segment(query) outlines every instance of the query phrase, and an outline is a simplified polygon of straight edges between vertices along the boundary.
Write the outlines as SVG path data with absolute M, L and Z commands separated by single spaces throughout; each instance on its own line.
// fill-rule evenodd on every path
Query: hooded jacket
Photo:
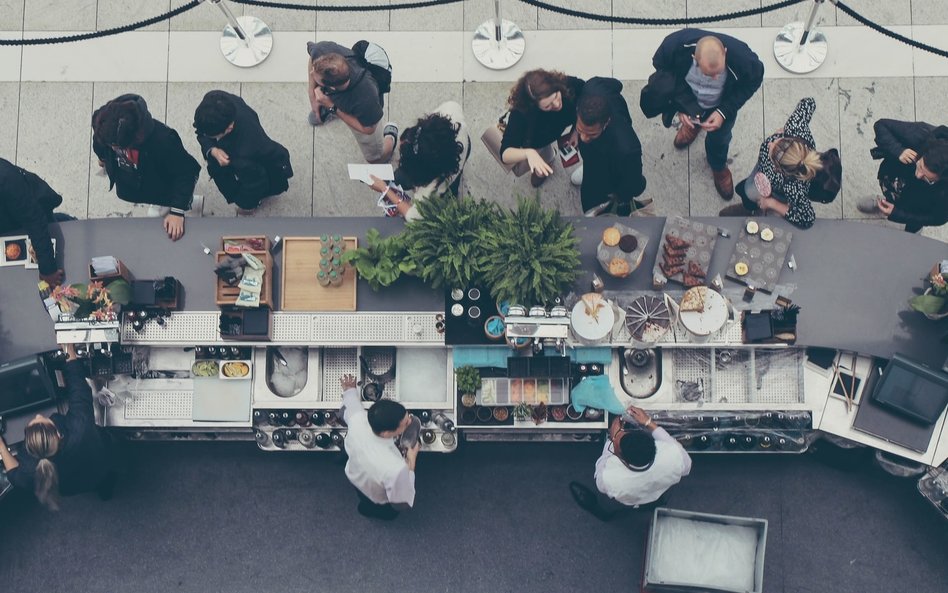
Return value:
M 56 271 L 57 267 L 48 225 L 53 219 L 53 210 L 62 203 L 62 197 L 50 188 L 48 184 L 36 175 L 17 166 L 0 158 L 0 233 L 5 234 L 19 229 L 26 232 L 34 249 L 40 274 L 47 275 Z
M 747 44 L 731 36 L 699 29 L 687 28 L 668 35 L 653 56 L 653 65 L 656 70 L 671 74 L 675 85 L 669 86 L 667 75 L 660 77 L 662 93 L 652 88 L 648 93 L 643 89 L 643 108 L 649 118 L 660 112 L 668 116 L 667 122 L 676 111 L 694 115 L 702 115 L 705 110 L 700 107 L 694 94 L 685 78 L 693 63 L 693 56 L 698 40 L 706 36 L 718 37 L 726 49 L 726 67 L 728 75 L 720 102 L 716 109 L 726 119 L 733 119 L 738 111 L 759 88 L 763 82 L 764 65 Z M 650 77 L 650 87 L 655 81 Z
M 127 202 L 152 204 L 171 208 L 174 213 L 181 214 L 190 209 L 193 193 L 200 167 L 198 163 L 185 149 L 177 132 L 152 117 L 143 98 L 136 94 L 124 94 L 109 102 L 131 102 L 138 111 L 140 122 L 139 132 L 129 148 L 138 150 L 138 166 L 133 168 L 121 166 L 118 155 L 112 148 L 101 141 L 95 132 L 97 122 L 105 106 L 95 111 L 92 117 L 93 132 L 93 151 L 104 164 L 106 172 L 110 180 L 110 190 L 114 185 L 118 197 Z
M 871 153 L 884 159 L 879 169 L 878 178 L 888 177 L 901 179 L 905 185 L 894 205 L 894 209 L 887 219 L 893 222 L 909 225 L 922 226 L 939 226 L 948 222 L 948 179 L 942 179 L 931 185 L 915 177 L 915 163 L 903 164 L 898 159 L 904 150 L 911 149 L 922 156 L 928 142 L 932 139 L 948 140 L 948 127 L 942 126 L 936 127 L 925 122 L 907 122 L 888 119 L 881 119 L 874 123 L 875 140 L 878 148 Z
M 257 113 L 240 97 L 223 91 L 215 90 L 208 93 L 205 98 L 221 94 L 233 103 L 235 109 L 233 130 L 219 140 L 198 133 L 197 138 L 207 165 L 208 172 L 228 202 L 249 208 L 255 207 L 265 197 L 282 193 L 288 188 L 287 180 L 293 176 L 289 153 L 287 149 L 270 138 L 261 126 Z M 228 154 L 230 161 L 229 166 L 221 167 L 215 158 L 209 156 L 212 148 L 220 148 Z

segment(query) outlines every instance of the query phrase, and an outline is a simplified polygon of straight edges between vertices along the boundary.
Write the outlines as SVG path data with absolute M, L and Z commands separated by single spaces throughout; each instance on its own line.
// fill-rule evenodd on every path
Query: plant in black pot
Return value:
M 552 302 L 557 296 L 569 292 L 578 274 L 580 264 L 577 246 L 579 241 L 572 226 L 561 219 L 558 211 L 543 209 L 538 198 L 519 198 L 517 209 L 505 212 L 491 230 L 485 233 L 486 257 L 483 265 L 485 282 L 495 298 L 521 304 L 536 305 Z
M 457 198 L 447 194 L 428 198 L 417 205 L 421 218 L 408 223 L 406 233 L 408 251 L 416 267 L 415 273 L 433 288 L 454 287 L 466 288 L 479 283 L 485 258 L 483 235 L 495 226 L 498 215 L 496 204 L 468 197 Z
M 366 247 L 345 251 L 341 258 L 342 263 L 349 263 L 354 266 L 360 277 L 367 281 L 372 290 L 377 290 L 381 287 L 391 285 L 403 274 L 412 274 L 415 270 L 414 261 L 409 257 L 405 234 L 401 233 L 382 238 L 377 229 L 370 229 L 366 234 Z

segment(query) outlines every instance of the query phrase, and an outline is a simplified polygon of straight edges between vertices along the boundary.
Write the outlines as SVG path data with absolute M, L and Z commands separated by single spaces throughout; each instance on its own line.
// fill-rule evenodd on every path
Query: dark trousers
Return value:
M 359 503 L 357 509 L 361 515 L 371 518 L 376 518 L 386 520 L 393 520 L 398 516 L 399 512 L 390 504 L 377 504 L 364 495 L 357 487 L 356 491 L 359 499 Z
M 755 212 L 759 210 L 758 204 L 752 200 L 750 200 L 745 191 L 745 183 L 752 179 L 748 177 L 738 183 L 734 187 L 735 191 L 741 199 L 744 207 L 751 212 Z
M 719 129 L 706 134 L 705 145 L 707 158 L 710 168 L 714 171 L 720 171 L 726 168 L 729 147 L 732 137 L 732 131 L 736 121 L 736 114 L 733 118 L 726 119 Z

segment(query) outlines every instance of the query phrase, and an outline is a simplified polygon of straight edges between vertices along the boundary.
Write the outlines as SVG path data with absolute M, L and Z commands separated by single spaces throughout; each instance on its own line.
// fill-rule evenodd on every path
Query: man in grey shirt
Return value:
M 308 95 L 312 109 L 308 117 L 310 124 L 319 126 L 334 116 L 342 120 L 351 130 L 365 158 L 368 163 L 386 163 L 391 160 L 398 137 L 398 127 L 393 123 L 381 124 L 384 113 L 382 96 L 379 92 L 378 85 L 368 70 L 360 65 L 352 50 L 334 42 L 324 41 L 316 43 L 310 42 L 307 47 L 310 56 L 308 72 Z

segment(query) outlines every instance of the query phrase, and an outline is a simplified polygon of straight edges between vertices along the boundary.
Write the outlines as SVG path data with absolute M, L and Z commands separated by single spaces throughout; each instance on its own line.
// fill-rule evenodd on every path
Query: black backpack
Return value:
M 361 40 L 352 45 L 352 50 L 358 63 L 368 71 L 376 82 L 378 89 L 380 95 L 389 93 L 391 89 L 392 71 L 391 63 L 385 50 L 377 44 L 365 40 Z

